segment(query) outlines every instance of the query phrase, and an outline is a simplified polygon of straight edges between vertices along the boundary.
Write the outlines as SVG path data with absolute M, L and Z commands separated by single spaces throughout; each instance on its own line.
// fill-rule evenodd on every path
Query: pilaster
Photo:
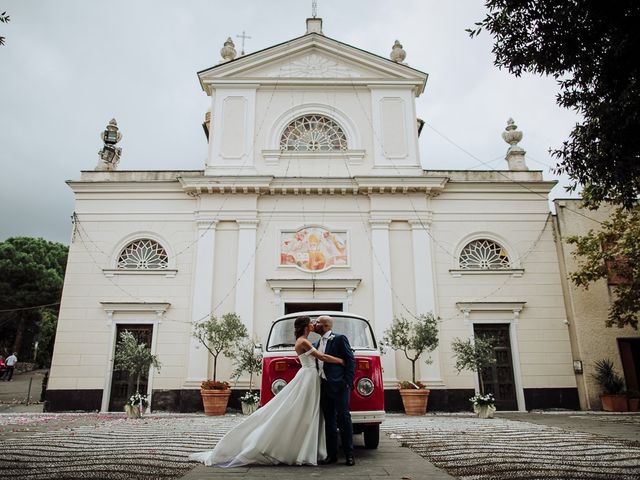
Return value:
M 193 283 L 193 293 L 191 323 L 196 324 L 208 319 L 211 313 L 212 304 L 215 246 L 215 232 L 217 220 L 201 216 L 197 218 L 195 268 Z M 190 341 L 187 368 L 187 375 L 185 386 L 193 386 L 208 378 L 208 371 L 209 355 L 205 347 L 195 338 L 190 335 Z
M 374 319 L 376 338 L 382 339 L 385 331 L 391 326 L 393 319 L 393 303 L 391 280 L 390 238 L 389 233 L 390 220 L 384 220 L 370 219 L 372 255 Z M 395 353 L 390 352 L 382 356 L 382 362 L 384 373 L 383 379 L 386 387 L 396 387 L 397 377 Z

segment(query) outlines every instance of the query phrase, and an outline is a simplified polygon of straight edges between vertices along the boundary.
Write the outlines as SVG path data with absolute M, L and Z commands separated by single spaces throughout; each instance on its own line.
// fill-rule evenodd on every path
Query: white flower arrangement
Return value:
M 495 402 L 494 396 L 490 393 L 486 394 L 477 394 L 470 398 L 470 400 L 474 407 L 488 406 L 494 406 Z
M 127 405 L 134 406 L 139 406 L 144 407 L 148 406 L 149 403 L 147 395 L 143 395 L 138 392 L 137 392 L 129 398 L 127 402 Z
M 333 335 L 332 333 L 328 338 L 327 340 L 333 340 L 335 337 L 334 333 Z
M 259 395 L 257 392 L 247 391 L 240 399 L 240 401 L 247 404 L 258 404 L 260 399 Z

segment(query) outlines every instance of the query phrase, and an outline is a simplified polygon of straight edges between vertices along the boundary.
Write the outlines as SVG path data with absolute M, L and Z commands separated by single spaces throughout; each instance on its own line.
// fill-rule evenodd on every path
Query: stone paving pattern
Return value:
M 592 479 L 640 479 L 640 415 L 546 414 L 505 414 L 497 419 L 481 420 L 467 414 L 411 417 L 390 414 L 384 426 L 379 450 L 365 450 L 356 436 L 356 467 L 338 465 L 314 467 L 279 466 L 275 467 L 256 466 L 230 469 L 203 466 L 187 460 L 188 453 L 212 448 L 227 430 L 242 420 L 242 416 L 207 417 L 199 415 L 155 414 L 137 420 L 127 419 L 121 414 L 26 414 L 0 414 L 0 476 L 14 480 L 31 479 L 173 479 L 198 480 L 222 478 L 229 480 L 276 478 L 280 480 L 315 477 L 369 479 L 389 478 L 410 480 L 426 478 L 433 480 L 460 478 L 473 480 L 525 478 Z
M 462 479 L 477 480 L 524 478 L 591 479 L 640 479 L 640 443 L 623 439 L 603 436 L 581 431 L 562 429 L 542 424 L 498 418 L 484 420 L 461 416 L 428 416 L 415 418 L 392 416 L 383 424 L 385 432 L 450 474 Z M 618 417 L 607 416 L 605 422 Z M 558 420 L 557 416 L 551 416 L 551 420 Z

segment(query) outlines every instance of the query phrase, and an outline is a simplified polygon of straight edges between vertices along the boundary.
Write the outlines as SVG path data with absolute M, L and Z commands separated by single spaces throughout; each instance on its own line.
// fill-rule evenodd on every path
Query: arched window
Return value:
M 121 252 L 118 258 L 117 265 L 117 269 L 128 269 L 149 270 L 168 269 L 168 256 L 165 249 L 156 241 L 149 239 L 138 239 L 129 243 Z
M 486 239 L 479 239 L 472 241 L 465 246 L 462 251 L 459 258 L 460 269 L 467 270 L 489 270 L 510 269 L 511 265 L 506 250 L 500 245 L 494 241 Z
M 333 120 L 325 116 L 314 114 L 301 116 L 289 124 L 285 129 L 280 140 L 280 151 L 306 151 L 310 152 L 323 151 L 343 151 L 347 150 L 347 139 L 341 127 Z

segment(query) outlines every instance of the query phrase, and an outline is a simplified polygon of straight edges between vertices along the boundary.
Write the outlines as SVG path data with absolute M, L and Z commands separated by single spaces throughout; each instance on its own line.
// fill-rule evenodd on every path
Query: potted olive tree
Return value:
M 394 318 L 392 325 L 389 329 L 385 331 L 383 341 L 391 346 L 394 350 L 401 351 L 411 363 L 412 373 L 411 381 L 401 381 L 398 386 L 405 410 L 406 415 L 425 415 L 430 391 L 426 386 L 416 380 L 416 364 L 422 354 L 428 354 L 424 362 L 428 364 L 432 362 L 429 355 L 438 345 L 438 319 L 431 313 L 420 315 L 409 320 L 402 316 Z
M 247 338 L 247 329 L 236 313 L 226 313 L 219 319 L 212 314 L 206 321 L 194 324 L 193 335 L 210 353 L 213 357 L 213 379 L 201 382 L 201 393 L 205 415 L 224 415 L 231 391 L 229 383 L 225 381 L 218 381 L 217 374 L 218 359 L 221 354 L 229 358 L 233 358 L 241 341 Z
M 603 411 L 609 411 L 622 412 L 628 409 L 627 397 L 624 391 L 625 386 L 623 377 L 616 372 L 612 361 L 608 359 L 601 359 L 594 363 L 595 372 L 592 376 L 598 384 L 602 393 L 600 395 Z
M 250 415 L 258 408 L 259 398 L 259 393 L 253 391 L 253 376 L 261 373 L 262 369 L 262 356 L 257 351 L 254 342 L 247 339 L 239 345 L 237 353 L 234 360 L 235 368 L 232 377 L 237 381 L 243 373 L 249 374 L 249 390 L 240 398 L 243 415 Z
M 495 411 L 495 399 L 491 393 L 486 394 L 482 377 L 482 370 L 496 363 L 496 355 L 495 351 L 496 339 L 492 337 L 485 338 L 475 337 L 475 340 L 467 339 L 466 342 L 456 337 L 452 342 L 451 347 L 456 357 L 456 362 L 455 367 L 459 374 L 463 370 L 468 370 L 476 372 L 479 380 L 479 392 L 470 398 L 475 413 L 481 418 L 492 418 Z
M 143 343 L 139 343 L 131 332 L 125 330 L 121 332 L 114 357 L 114 369 L 128 372 L 130 380 L 135 379 L 135 393 L 127 391 L 128 399 L 124 409 L 130 418 L 139 418 L 145 409 L 149 404 L 149 398 L 144 394 L 140 394 L 140 384 L 143 375 L 148 374 L 151 367 L 160 370 L 160 363 L 155 355 L 151 354 L 151 349 Z

